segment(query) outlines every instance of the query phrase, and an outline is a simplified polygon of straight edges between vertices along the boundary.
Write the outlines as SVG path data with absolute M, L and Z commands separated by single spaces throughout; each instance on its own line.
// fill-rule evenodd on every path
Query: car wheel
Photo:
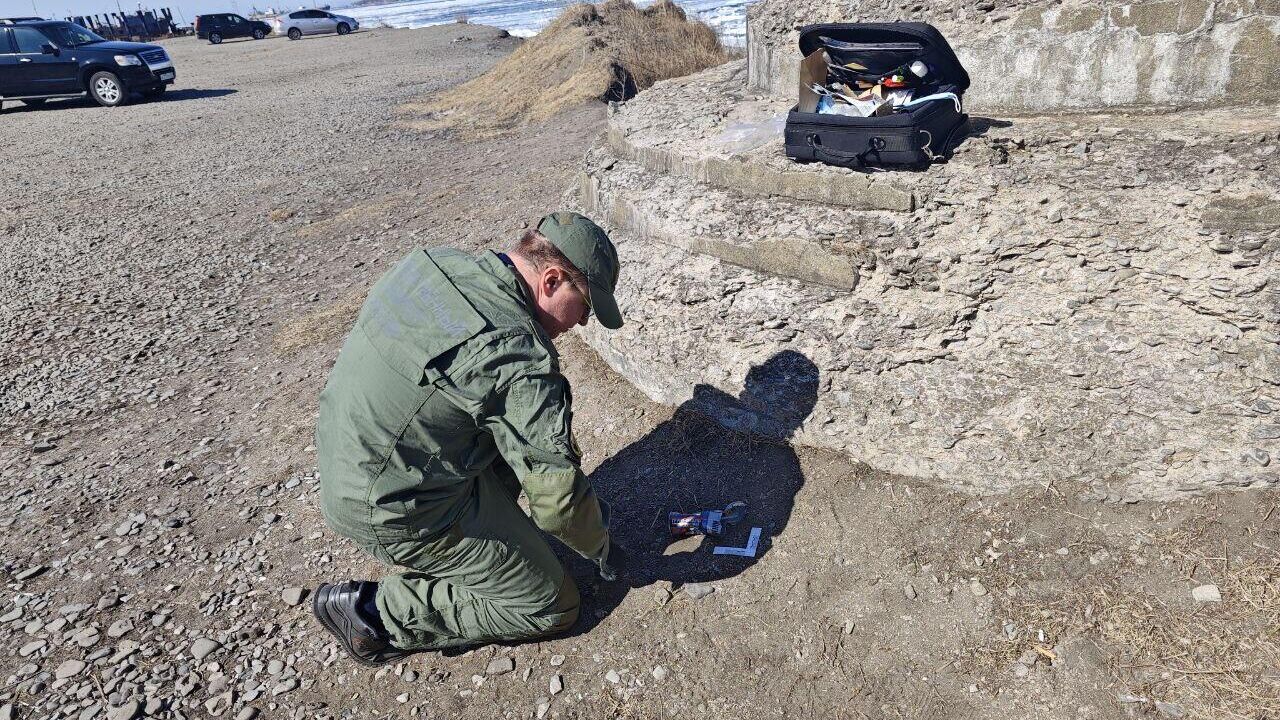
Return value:
M 287 34 L 290 40 L 299 40 L 302 35 L 301 31 L 296 27 L 294 28 L 290 28 Z
M 93 74 L 89 81 L 88 90 L 90 95 L 98 104 L 108 107 L 115 107 L 125 104 L 128 99 L 128 93 L 118 76 L 110 72 L 103 71 Z
M 22 101 L 24 105 L 32 108 L 39 108 L 44 106 L 46 102 L 46 99 L 28 99 Z
M 349 34 L 351 30 L 350 26 L 346 23 L 339 23 L 337 26 L 336 31 L 338 35 L 344 35 Z
M 261 40 L 265 37 L 265 33 L 260 29 L 254 29 L 252 36 L 254 40 Z
M 215 32 L 209 34 L 209 42 L 212 44 L 221 44 L 223 40 L 222 34 Z

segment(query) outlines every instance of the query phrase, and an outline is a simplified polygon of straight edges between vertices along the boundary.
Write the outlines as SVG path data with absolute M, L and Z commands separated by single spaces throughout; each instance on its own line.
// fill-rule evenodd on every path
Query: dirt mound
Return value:
M 555 21 L 484 75 L 426 100 L 405 105 L 406 124 L 422 129 L 457 128 L 486 133 L 543 120 L 565 109 L 591 101 L 625 100 L 660 80 L 690 74 L 725 62 L 730 58 L 711 28 L 701 22 L 690 20 L 672 0 L 660 0 L 647 8 L 638 8 L 629 0 L 611 0 L 599 5 L 583 3 L 569 7 Z

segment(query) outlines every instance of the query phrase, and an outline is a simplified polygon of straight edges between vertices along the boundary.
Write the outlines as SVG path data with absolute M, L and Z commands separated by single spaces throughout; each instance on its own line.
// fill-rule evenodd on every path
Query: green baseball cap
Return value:
M 571 212 L 557 212 L 546 216 L 539 221 L 536 229 L 588 278 L 591 309 L 603 326 L 609 329 L 619 329 L 623 321 L 613 294 L 618 280 L 620 265 L 616 249 L 604 230 L 591 220 L 580 214 Z

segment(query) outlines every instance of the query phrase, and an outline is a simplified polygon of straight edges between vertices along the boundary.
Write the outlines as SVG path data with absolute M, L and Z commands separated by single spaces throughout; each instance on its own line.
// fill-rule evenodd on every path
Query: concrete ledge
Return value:
M 891 213 L 841 210 L 827 206 L 745 197 L 676 176 L 658 175 L 633 162 L 618 159 L 602 149 L 588 155 L 580 181 L 580 203 L 591 213 L 642 238 L 760 272 L 847 291 L 856 288 L 861 272 L 872 273 L 877 263 L 873 247 L 877 238 L 893 237 L 898 230 Z
M 787 102 L 743 102 L 745 61 L 737 61 L 699 74 L 662 83 L 616 109 L 611 115 L 607 142 L 619 157 L 637 162 L 650 172 L 672 175 L 757 197 L 782 197 L 860 209 L 910 212 L 918 205 L 917 188 L 910 174 L 881 175 L 816 164 L 800 164 L 786 158 L 782 141 L 783 121 L 790 106 Z

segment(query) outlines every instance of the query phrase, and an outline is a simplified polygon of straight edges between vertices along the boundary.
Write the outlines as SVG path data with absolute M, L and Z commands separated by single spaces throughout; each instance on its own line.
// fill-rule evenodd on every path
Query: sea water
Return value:
M 364 26 L 385 25 L 414 28 L 455 22 L 464 16 L 468 22 L 498 27 L 507 30 L 514 35 L 526 37 L 534 35 L 574 2 L 564 0 L 403 0 L 383 4 L 341 8 L 335 3 L 334 10 L 353 16 Z M 710 25 L 727 45 L 745 46 L 746 22 L 746 8 L 753 0 L 675 0 L 687 13 Z M 643 0 L 637 5 L 644 6 L 650 4 L 649 0 Z

